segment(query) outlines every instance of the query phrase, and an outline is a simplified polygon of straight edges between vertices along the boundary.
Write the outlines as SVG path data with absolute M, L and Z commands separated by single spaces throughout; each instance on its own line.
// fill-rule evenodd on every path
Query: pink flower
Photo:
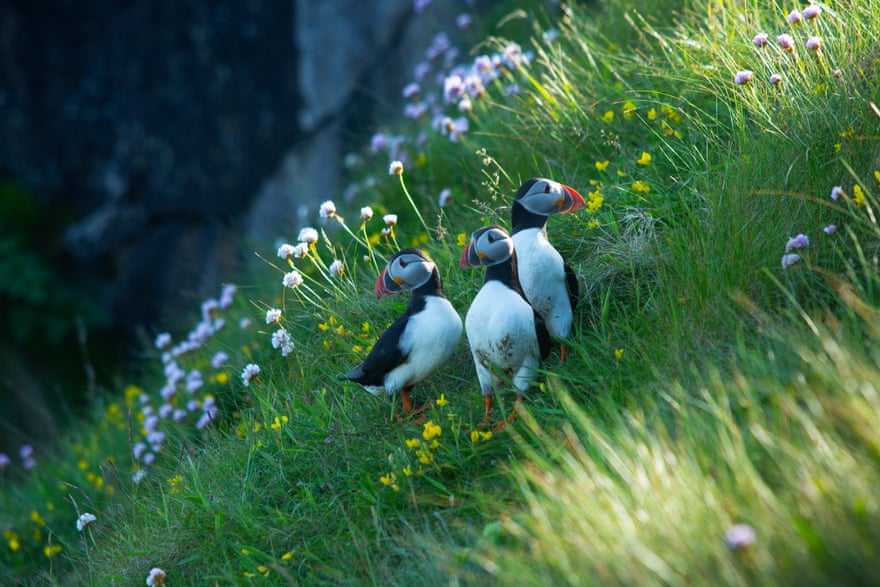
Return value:
M 787 243 L 785 248 L 785 252 L 788 253 L 795 249 L 801 249 L 810 245 L 808 236 L 802 234 L 798 234 L 797 236 L 789 239 Z
M 812 19 L 817 17 L 821 14 L 822 10 L 821 6 L 815 5 L 810 5 L 805 7 L 802 13 L 803 18 L 808 19 Z
M 785 269 L 799 262 L 801 258 L 798 254 L 792 253 L 790 254 L 786 254 L 782 256 L 781 261 L 782 268 Z
M 743 85 L 749 83 L 753 79 L 754 75 L 751 70 L 743 70 L 736 73 L 734 79 L 734 83 L 738 85 Z
M 812 36 L 807 39 L 806 44 L 806 48 L 811 51 L 816 52 L 820 50 L 822 45 L 821 40 L 818 36 Z
M 776 85 L 780 84 L 782 81 L 782 76 L 779 74 L 774 73 L 770 76 L 769 81 L 771 84 Z
M 800 12 L 796 9 L 794 9 L 788 14 L 787 19 L 789 23 L 793 24 L 797 24 L 802 20 L 802 16 Z
M 794 43 L 793 39 L 790 35 L 786 34 L 782 34 L 777 36 L 776 40 L 778 45 L 784 50 L 788 52 L 792 52 L 794 47 Z
M 830 195 L 831 199 L 836 201 L 837 200 L 844 194 L 842 187 L 838 185 L 833 187 Z
M 764 47 L 768 42 L 768 33 L 761 32 L 756 35 L 752 40 L 753 44 L 757 47 Z
M 832 224 L 830 224 L 823 229 L 826 235 L 833 235 L 837 230 L 837 229 L 836 225 Z

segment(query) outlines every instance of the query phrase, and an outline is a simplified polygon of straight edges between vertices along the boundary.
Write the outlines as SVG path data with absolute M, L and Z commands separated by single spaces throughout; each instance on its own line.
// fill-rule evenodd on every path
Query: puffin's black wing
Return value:
M 579 285 L 576 274 L 571 266 L 566 261 L 564 264 L 564 268 L 566 279 L 566 284 L 572 310 L 574 311 L 579 299 Z
M 396 320 L 390 327 L 383 332 L 364 361 L 343 377 L 362 385 L 379 386 L 384 385 L 384 379 L 385 375 L 404 361 L 405 357 L 399 346 L 399 341 L 405 329 L 411 313 L 407 312 Z
M 538 343 L 541 359 L 545 361 L 550 354 L 552 343 L 552 339 L 546 326 L 544 319 L 533 309 L 533 312 L 535 324 L 535 331 Z

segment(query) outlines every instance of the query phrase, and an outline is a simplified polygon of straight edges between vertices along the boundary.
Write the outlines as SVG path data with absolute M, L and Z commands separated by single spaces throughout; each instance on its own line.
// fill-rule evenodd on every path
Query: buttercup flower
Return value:
M 781 261 L 782 268 L 785 269 L 799 262 L 801 258 L 798 254 L 793 253 L 787 254 L 782 256 Z
M 244 367 L 241 374 L 241 378 L 243 383 L 246 387 L 250 385 L 256 378 L 260 372 L 260 367 L 254 363 L 250 363 Z
M 336 207 L 333 201 L 327 200 L 322 203 L 319 209 L 319 213 L 320 217 L 325 218 L 330 218 L 336 215 Z
M 96 516 L 90 513 L 82 513 L 79 517 L 76 523 L 77 530 L 81 532 L 93 522 L 97 520 Z
M 297 287 L 303 283 L 303 279 L 301 274 L 297 271 L 292 271 L 284 275 L 282 283 L 285 287 L 293 289 Z
M 270 324 L 278 322 L 282 314 L 281 310 L 272 308 L 274 309 L 267 310 L 265 319 L 266 324 Z
M 788 253 L 795 249 L 801 249 L 809 246 L 809 239 L 806 235 L 802 234 L 798 234 L 797 236 L 789 239 L 787 243 L 785 248 L 785 252 Z
M 752 41 L 756 47 L 764 47 L 768 42 L 768 34 L 763 32 L 756 34 Z
M 403 163 L 399 160 L 395 160 L 390 163 L 389 168 L 389 175 L 397 175 L 399 176 L 403 174 L 404 168 Z
M 611 161 L 607 160 L 603 160 L 605 161 L 597 161 L 595 162 L 595 166 L 598 171 L 603 171 L 607 168 Z
M 146 585 L 150 587 L 160 587 L 165 585 L 166 577 L 166 572 L 160 568 L 156 567 L 156 568 L 151 569 L 146 579 Z
M 734 79 L 734 83 L 738 85 L 743 85 L 748 83 L 752 80 L 754 75 L 751 70 L 741 70 L 736 73 Z
M 640 157 L 637 161 L 637 164 L 641 165 L 646 166 L 650 164 L 652 159 L 651 155 L 647 152 L 643 151 Z
M 367 206 L 361 208 L 360 215 L 361 219 L 365 221 L 369 221 L 373 217 L 374 213 L 371 207 Z
M 395 226 L 398 222 L 398 216 L 395 214 L 386 214 L 383 216 L 383 220 L 387 226 Z

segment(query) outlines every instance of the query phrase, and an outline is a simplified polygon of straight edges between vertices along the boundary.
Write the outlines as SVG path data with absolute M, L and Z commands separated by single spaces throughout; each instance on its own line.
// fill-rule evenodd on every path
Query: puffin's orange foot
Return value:
M 566 350 L 567 348 L 565 344 L 561 344 L 563 345 L 560 345 L 560 362 L 565 362 L 566 360 Z

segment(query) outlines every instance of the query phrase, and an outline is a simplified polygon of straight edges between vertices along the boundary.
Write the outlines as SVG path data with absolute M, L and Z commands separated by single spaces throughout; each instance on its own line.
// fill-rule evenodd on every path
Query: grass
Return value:
M 134 584 L 161 566 L 171 584 L 710 584 L 877 584 L 878 472 L 877 318 L 878 304 L 876 195 L 880 187 L 876 62 L 880 2 L 834 3 L 814 20 L 789 25 L 789 6 L 771 2 L 659 2 L 643 13 L 623 0 L 566 8 L 558 22 L 542 11 L 512 13 L 475 52 L 514 56 L 503 36 L 514 33 L 533 58 L 500 72 L 472 102 L 468 130 L 455 141 L 433 129 L 423 143 L 413 139 L 429 122 L 400 119 L 401 146 L 353 157 L 352 207 L 321 220 L 319 237 L 302 258 L 280 259 L 264 244 L 230 303 L 203 305 L 201 320 L 216 327 L 191 350 L 183 349 L 186 325 L 175 325 L 175 360 L 156 352 L 140 381 L 109 402 L 30 472 L 7 466 L 0 496 L 0 571 L 14 584 Z M 373 301 L 372 284 L 385 259 L 400 246 L 423 245 L 438 263 L 450 301 L 463 313 L 479 287 L 482 275 L 457 269 L 464 237 L 489 221 L 508 226 L 509 198 L 522 179 L 544 175 L 577 187 L 591 203 L 589 210 L 550 220 L 549 236 L 577 270 L 583 294 L 566 362 L 552 354 L 515 425 L 493 436 L 475 429 L 482 405 L 466 345 L 416 391 L 416 401 L 434 401 L 426 423 L 396 423 L 393 402 L 338 381 L 403 309 L 407 299 Z M 753 46 L 753 35 L 791 33 L 796 51 Z M 796 264 L 781 268 L 787 240 L 800 232 L 810 237 Z M 724 536 L 735 524 L 749 524 L 757 539 L 749 546 L 729 547 Z M 287 330 L 295 346 L 286 357 L 270 343 L 278 328 Z M 170 362 L 179 365 L 184 378 L 162 399 Z M 305 280 L 298 288 L 282 288 L 281 277 L 295 269 Z M 99 518 L 80 533 L 74 528 L 78 514 L 88 511 Z M 820 55 L 807 52 L 803 42 L 814 33 L 824 42 Z M 386 175 L 390 158 L 405 161 L 401 178 Z M 454 204 L 441 208 L 435 198 L 442 188 L 451 188 Z M 250 362 L 261 372 L 246 386 L 239 375 Z M 181 416 L 149 420 L 167 403 Z M 752 83 L 735 85 L 734 74 L 754 70 Z M 202 385 L 184 389 L 192 371 L 201 372 Z M 283 311 L 277 323 L 265 324 L 271 307 Z M 210 364 L 221 350 L 229 357 L 219 369 Z M 400 215 L 391 228 L 380 219 L 387 212 Z M 770 72 L 783 75 L 781 87 L 767 83 Z M 373 207 L 372 220 L 359 219 L 361 206 Z M 498 401 L 509 411 L 513 397 L 505 393 Z M 449 103 L 449 118 L 463 116 Z

